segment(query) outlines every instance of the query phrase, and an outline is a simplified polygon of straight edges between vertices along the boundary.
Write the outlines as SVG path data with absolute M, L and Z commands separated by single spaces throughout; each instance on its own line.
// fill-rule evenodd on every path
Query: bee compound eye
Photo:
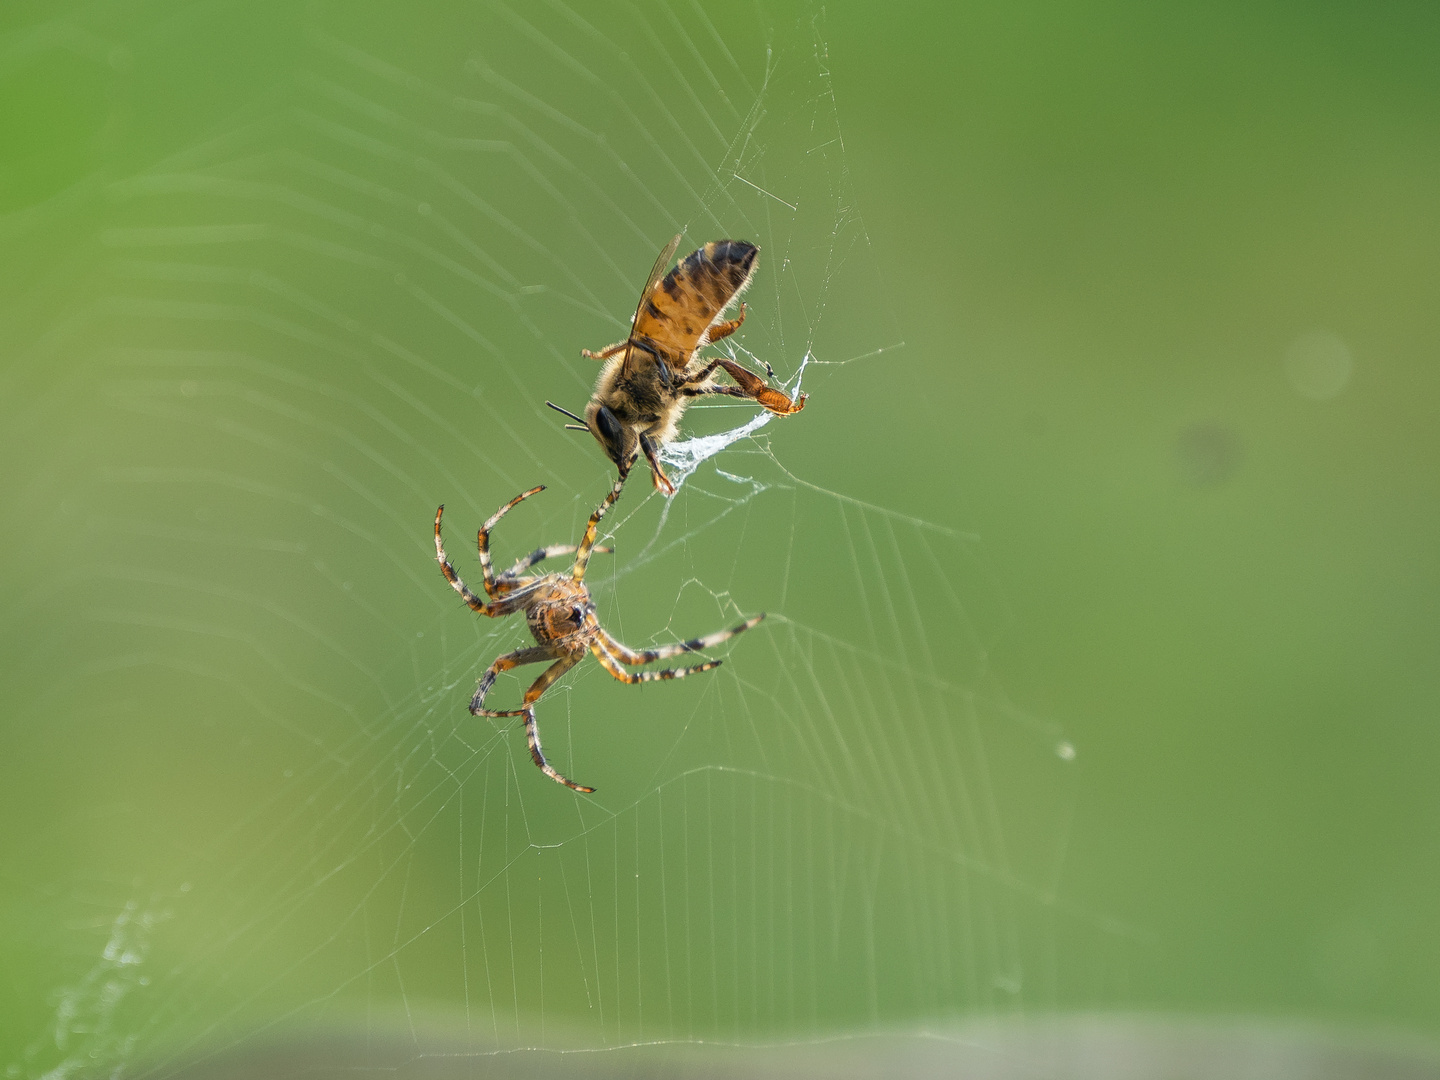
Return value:
M 618 463 L 624 449 L 624 429 L 612 411 L 606 407 L 602 407 L 595 413 L 595 426 L 597 433 L 609 456 Z

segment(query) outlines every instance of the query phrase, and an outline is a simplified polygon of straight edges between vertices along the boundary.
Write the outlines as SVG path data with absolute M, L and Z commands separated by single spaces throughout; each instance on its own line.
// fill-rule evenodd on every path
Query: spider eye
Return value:
M 578 605 L 571 608 L 572 616 L 572 621 L 578 625 L 582 623 L 584 618 L 584 609 Z

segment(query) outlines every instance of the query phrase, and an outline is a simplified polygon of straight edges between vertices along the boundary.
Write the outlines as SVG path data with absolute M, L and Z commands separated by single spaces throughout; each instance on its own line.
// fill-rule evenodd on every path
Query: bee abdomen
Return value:
M 748 285 L 758 265 L 758 247 L 745 241 L 722 240 L 710 242 L 684 258 L 641 300 L 633 327 L 625 369 L 633 376 L 645 363 L 637 353 L 642 352 L 675 370 L 683 370 L 713 323 Z
M 727 239 L 709 242 L 688 256 L 668 275 L 663 284 L 668 294 L 678 298 L 683 284 L 687 284 L 704 295 L 718 308 L 724 308 L 748 282 L 758 255 L 758 247 L 748 242 Z

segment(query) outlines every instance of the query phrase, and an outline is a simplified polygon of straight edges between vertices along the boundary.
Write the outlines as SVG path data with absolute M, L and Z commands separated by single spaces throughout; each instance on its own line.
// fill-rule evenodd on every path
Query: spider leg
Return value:
M 563 555 L 575 553 L 577 549 L 576 545 L 552 545 L 547 547 L 539 548 L 518 560 L 513 566 L 496 577 L 496 584 L 504 583 L 521 584 L 516 580 L 524 571 L 546 559 Z M 596 546 L 591 550 L 595 553 L 613 553 L 614 548 L 607 546 Z
M 486 592 L 493 599 L 499 599 L 501 592 L 496 588 L 489 550 L 489 533 L 510 510 L 522 501 L 544 490 L 544 486 L 540 485 L 520 494 L 499 508 L 484 524 L 477 533 L 477 544 L 483 575 L 483 581 Z
M 681 678 L 714 669 L 723 664 L 722 660 L 707 661 L 701 664 L 681 668 L 635 673 L 625 671 L 611 654 L 598 641 L 591 644 L 590 649 L 605 669 L 617 680 L 629 684 L 635 684 L 651 681 L 664 681 Z
M 500 594 L 507 597 L 513 597 L 541 579 L 535 576 L 512 578 L 507 571 L 498 576 L 495 581 L 495 587 Z M 516 610 L 523 608 L 522 602 Z
M 583 653 L 559 657 L 527 690 L 521 708 L 514 710 L 487 710 L 483 708 L 483 701 L 498 672 L 526 664 L 542 662 L 555 657 L 555 653 L 545 647 L 533 647 L 516 651 L 497 658 L 482 678 L 470 707 L 471 714 L 492 718 L 523 716 L 527 740 L 527 745 L 533 761 L 552 780 L 583 793 L 592 793 L 595 789 L 574 783 L 551 767 L 545 758 L 539 737 L 534 705 L 556 680 L 583 658 Z
M 584 657 L 583 653 L 560 658 L 538 678 L 525 695 L 523 713 L 528 748 L 533 761 L 545 775 L 556 782 L 582 793 L 591 793 L 596 789 L 573 782 L 553 768 L 545 758 L 539 734 L 534 705 L 555 681 Z
M 520 609 L 515 601 L 503 599 L 497 595 L 489 572 L 488 559 L 483 562 L 486 592 L 492 597 L 492 602 L 488 604 L 470 590 L 458 575 L 445 552 L 441 536 L 441 517 L 444 509 L 443 504 L 437 511 L 434 528 L 436 556 L 445 577 L 471 609 L 489 617 L 496 617 L 510 614 Z
M 605 649 L 623 664 L 637 666 L 693 652 L 709 649 L 755 626 L 766 616 L 762 613 L 733 628 L 683 642 L 666 645 L 650 649 L 638 650 L 628 647 L 601 628 L 598 635 L 603 641 Z
M 539 663 L 554 658 L 555 654 L 548 647 L 539 646 L 516 650 L 498 657 L 484 673 L 478 683 L 470 705 L 470 711 L 473 715 L 491 717 L 504 717 L 524 714 L 525 709 L 505 711 L 484 710 L 483 706 L 486 695 L 493 685 L 498 674 L 526 664 Z
M 591 553 L 595 548 L 595 541 L 599 523 L 609 509 L 619 497 L 629 471 L 618 478 L 605 498 L 590 517 L 583 537 L 576 549 L 576 558 L 572 572 L 573 579 L 578 582 L 583 580 Z
M 676 489 L 665 473 L 658 459 L 657 448 L 648 435 L 641 434 L 639 438 L 639 444 L 651 467 L 654 487 L 667 496 L 674 496 Z

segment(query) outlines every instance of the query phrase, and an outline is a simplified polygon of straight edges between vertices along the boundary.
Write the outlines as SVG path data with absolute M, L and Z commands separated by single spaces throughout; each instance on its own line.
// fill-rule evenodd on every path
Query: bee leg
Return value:
M 655 365 L 657 377 L 666 390 L 672 389 L 673 375 L 670 367 L 661 351 L 647 341 L 631 338 L 627 343 L 633 350 L 627 360 L 627 364 L 636 357 L 636 351 L 647 353 L 651 357 Z
M 715 362 L 732 377 L 746 396 L 752 398 L 771 412 L 781 415 L 790 415 L 799 411 L 803 408 L 808 395 L 803 393 L 794 401 L 781 392 L 768 387 L 760 377 L 739 364 L 726 359 L 720 359 Z
M 642 434 L 639 438 L 640 446 L 646 457 L 652 469 L 652 477 L 655 488 L 668 497 L 674 495 L 676 490 L 673 484 L 665 473 L 658 459 L 657 450 L 654 443 L 648 435 Z
M 713 373 L 720 363 L 720 359 L 713 359 L 702 368 L 692 374 L 685 376 L 680 382 L 681 387 L 688 386 L 705 382 Z M 687 391 L 682 391 L 688 396 L 695 396 Z
M 618 353 L 629 345 L 628 339 L 608 346 L 597 352 L 586 349 L 581 350 L 582 357 L 597 360 L 607 360 Z
M 754 400 L 740 387 L 729 385 L 712 385 L 697 387 L 684 387 L 679 392 L 682 396 L 691 397 L 714 395 L 731 396 L 748 400 Z
M 742 302 L 738 316 L 734 319 L 717 323 L 711 326 L 707 332 L 706 342 L 712 344 L 729 336 L 739 329 L 746 317 L 746 305 Z

